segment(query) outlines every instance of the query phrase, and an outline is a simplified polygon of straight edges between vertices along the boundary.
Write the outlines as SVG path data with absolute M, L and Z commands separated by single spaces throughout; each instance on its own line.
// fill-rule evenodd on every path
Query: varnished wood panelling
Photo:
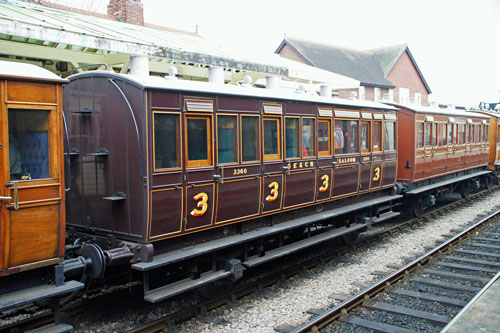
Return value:
M 10 210 L 6 213 L 10 215 L 11 224 L 10 227 L 9 266 L 15 266 L 56 257 L 58 256 L 59 226 L 59 205 L 48 206 L 15 210 Z
M 44 103 L 50 103 L 54 104 L 57 100 L 57 94 L 56 85 L 52 84 L 36 83 L 30 83 L 14 81 L 9 81 L 7 84 L 7 101 L 12 102 Z
M 42 200 L 52 199 L 56 200 L 59 199 L 59 185 L 57 184 L 52 186 L 34 187 L 19 187 L 18 192 L 18 200 L 20 204 L 24 202 L 28 202 Z M 11 191 L 10 196 L 14 197 L 14 192 L 12 188 Z

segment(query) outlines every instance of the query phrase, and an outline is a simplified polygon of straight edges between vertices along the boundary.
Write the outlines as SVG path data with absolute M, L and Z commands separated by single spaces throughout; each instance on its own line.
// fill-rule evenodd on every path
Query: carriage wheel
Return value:
M 492 176 L 488 175 L 487 174 L 484 178 L 484 186 L 486 189 L 490 189 L 492 187 L 493 181 Z
M 461 197 L 465 199 L 466 198 L 469 196 L 470 192 L 469 185 L 469 181 L 464 181 L 460 186 L 459 192 L 460 192 Z
M 422 196 L 418 196 L 412 200 L 411 201 L 411 208 L 413 213 L 415 217 L 420 217 L 425 214 L 425 209 L 423 205 L 423 201 Z

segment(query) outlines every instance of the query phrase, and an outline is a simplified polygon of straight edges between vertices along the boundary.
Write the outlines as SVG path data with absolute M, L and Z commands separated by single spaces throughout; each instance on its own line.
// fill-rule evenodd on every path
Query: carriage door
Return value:
M 208 226 L 212 224 L 214 214 L 215 188 L 215 181 L 218 176 L 214 173 L 213 134 L 213 100 L 190 99 L 186 98 L 184 102 L 184 108 L 187 112 L 184 117 L 185 134 L 184 145 L 186 170 L 184 176 L 185 193 L 186 197 L 185 200 L 184 223 L 183 230 L 191 230 Z
M 263 174 L 261 202 L 261 212 L 265 213 L 273 211 L 282 209 L 283 185 L 283 173 L 289 170 L 289 165 L 284 165 L 282 157 L 282 117 L 282 104 L 267 103 L 263 103 L 263 111 L 265 115 L 262 119 L 263 155 Z
M 1 234 L 4 253 L 3 269 L 43 261 L 47 263 L 51 259 L 57 260 L 64 252 L 64 231 L 62 199 L 64 195 L 61 173 L 62 155 L 62 133 L 59 129 L 61 125 L 56 106 L 25 104 L 8 104 L 2 111 L 2 156 L 3 160 L 2 189 L 2 218 L 5 218 Z M 15 87 L 11 84 L 9 90 Z M 56 91 L 54 86 L 54 100 Z
M 217 136 L 217 165 L 216 174 L 220 176 L 217 183 L 216 223 L 230 222 L 235 219 L 257 215 L 260 209 L 261 175 L 260 153 L 259 116 L 253 115 L 241 115 L 239 124 L 237 114 L 218 114 L 216 118 Z

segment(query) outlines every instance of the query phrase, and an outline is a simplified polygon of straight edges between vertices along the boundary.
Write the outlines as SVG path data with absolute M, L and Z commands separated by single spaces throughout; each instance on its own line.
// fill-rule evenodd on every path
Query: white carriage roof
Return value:
M 402 104 L 388 103 L 398 108 L 403 108 L 407 109 L 416 113 L 420 113 L 437 115 L 450 116 L 469 117 L 486 118 L 490 118 L 483 114 L 478 113 L 471 111 L 456 109 L 455 108 L 451 109 L 442 109 L 434 106 L 430 106 L 426 107 L 425 106 L 407 105 Z
M 68 79 L 63 79 L 51 72 L 45 69 L 35 65 L 24 63 L 20 63 L 4 61 L 0 60 L 0 77 L 20 78 L 27 79 L 48 81 L 63 82 L 68 82 Z
M 344 99 L 310 95 L 311 94 L 294 92 L 286 89 L 268 89 L 231 85 L 233 84 L 217 84 L 208 82 L 192 81 L 185 80 L 164 78 L 156 76 L 150 76 L 144 77 L 121 74 L 117 74 L 109 71 L 92 71 L 71 76 L 70 79 L 82 76 L 98 75 L 119 77 L 125 80 L 130 80 L 141 87 L 151 89 L 178 90 L 199 93 L 216 94 L 220 94 L 237 96 L 276 99 L 283 99 L 297 101 L 312 102 L 324 104 L 333 104 L 351 107 L 379 109 L 397 111 L 395 107 L 377 102 L 353 100 Z

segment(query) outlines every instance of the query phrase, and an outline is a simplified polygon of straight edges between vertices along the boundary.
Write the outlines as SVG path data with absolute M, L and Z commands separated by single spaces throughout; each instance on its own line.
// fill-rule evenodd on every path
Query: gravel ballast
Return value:
M 425 224 L 417 229 L 410 232 L 404 232 L 371 247 L 357 250 L 347 256 L 357 263 L 336 262 L 313 276 L 300 274 L 289 279 L 290 287 L 276 285 L 268 288 L 276 297 L 266 297 L 257 293 L 246 297 L 231 306 L 224 306 L 208 313 L 207 319 L 200 315 L 189 321 L 178 325 L 177 329 L 182 332 L 273 332 L 275 328 L 281 325 L 298 326 L 308 320 L 311 315 L 305 312 L 310 309 L 323 309 L 341 301 L 335 299 L 335 295 L 344 294 L 352 295 L 380 278 L 371 274 L 390 265 L 398 264 L 402 266 L 405 262 L 404 257 L 413 257 L 417 254 L 425 252 L 425 248 L 435 246 L 435 242 L 446 234 L 453 234 L 452 229 L 462 229 L 498 206 L 500 195 L 498 191 L 468 206 L 465 206 Z M 214 322 L 213 317 L 220 319 Z

